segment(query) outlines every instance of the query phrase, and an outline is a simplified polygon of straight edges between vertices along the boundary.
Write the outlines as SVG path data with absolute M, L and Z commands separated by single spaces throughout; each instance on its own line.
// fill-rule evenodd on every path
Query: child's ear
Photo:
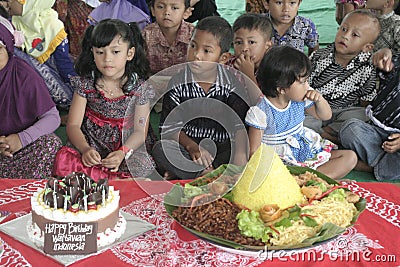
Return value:
M 362 52 L 369 52 L 373 50 L 374 46 L 374 44 L 372 43 L 368 43 L 365 45 L 364 46 L 362 50 Z
M 265 42 L 265 51 L 267 52 L 272 46 L 273 45 L 272 40 L 269 40 Z
M 150 9 L 152 16 L 155 17 L 155 13 L 153 5 L 152 7 L 151 5 Z
M 183 15 L 183 18 L 184 20 L 188 18 L 192 15 L 192 11 L 195 9 L 192 7 L 188 7 L 185 11 Z
M 231 53 L 230 52 L 226 52 L 222 54 L 219 59 L 218 63 L 222 64 L 226 64 L 231 57 Z
M 133 47 L 129 49 L 128 52 L 127 56 L 127 60 L 130 61 L 134 58 L 135 52 L 135 47 Z

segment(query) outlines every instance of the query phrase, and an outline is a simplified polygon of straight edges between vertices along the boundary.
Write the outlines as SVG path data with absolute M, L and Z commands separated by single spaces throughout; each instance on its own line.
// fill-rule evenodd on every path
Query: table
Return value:
M 122 210 L 141 218 L 157 226 L 155 230 L 120 244 L 100 254 L 86 258 L 75 263 L 70 266 L 132 266 L 247 266 L 277 266 L 293 264 L 300 266 L 400 266 L 400 251 L 397 241 L 400 234 L 400 188 L 392 184 L 386 183 L 363 183 L 351 182 L 347 184 L 349 189 L 363 197 L 368 201 L 367 208 L 360 216 L 356 225 L 350 228 L 341 236 L 331 241 L 315 247 L 307 249 L 288 251 L 286 255 L 282 252 L 261 252 L 258 257 L 250 257 L 227 252 L 193 236 L 170 218 L 166 212 L 162 202 L 163 194 L 168 191 L 171 186 L 170 182 L 152 181 L 111 181 L 111 185 L 120 190 L 121 198 L 120 206 Z M 30 212 L 30 198 L 37 189 L 43 187 L 45 180 L 22 180 L 0 179 L 0 210 L 6 210 L 14 213 L 5 219 L 8 221 Z M 0 266 L 62 266 L 57 262 L 49 257 L 1 232 L 0 237 L 4 242 L 5 251 L 0 258 Z

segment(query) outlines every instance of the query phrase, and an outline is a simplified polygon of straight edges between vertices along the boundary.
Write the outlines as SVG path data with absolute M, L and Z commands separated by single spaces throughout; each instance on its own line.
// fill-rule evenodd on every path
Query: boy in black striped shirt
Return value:
M 223 18 L 215 16 L 202 19 L 195 27 L 188 49 L 187 58 L 188 62 L 178 74 L 172 77 L 169 83 L 169 91 L 164 95 L 163 106 L 160 122 L 161 141 L 155 144 L 152 154 L 156 162 L 159 173 L 168 179 L 190 179 L 195 178 L 225 163 L 245 164 L 247 159 L 246 151 L 247 133 L 243 123 L 244 118 L 249 106 L 246 100 L 248 95 L 243 85 L 235 76 L 234 69 L 224 66 L 230 56 L 229 50 L 231 46 L 233 37 L 231 25 Z

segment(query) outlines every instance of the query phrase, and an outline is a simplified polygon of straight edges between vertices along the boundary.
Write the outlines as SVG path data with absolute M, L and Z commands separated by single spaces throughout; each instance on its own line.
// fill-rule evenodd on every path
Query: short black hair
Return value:
M 267 40 L 271 40 L 273 33 L 273 28 L 272 23 L 269 17 L 265 15 L 261 14 L 249 13 L 245 13 L 238 17 L 233 24 L 233 31 L 234 33 L 240 29 L 246 29 L 250 31 L 255 30 L 259 31 L 260 32 L 264 35 Z
M 308 77 L 311 73 L 311 64 L 309 58 L 302 52 L 290 46 L 275 46 L 270 48 L 261 61 L 257 74 L 257 80 L 260 86 L 262 93 L 266 96 L 273 97 L 277 97 L 279 93 L 277 88 L 289 88 L 298 79 L 304 77 Z
M 209 32 L 215 36 L 218 41 L 221 48 L 221 54 L 229 51 L 232 45 L 233 39 L 233 31 L 231 26 L 227 20 L 219 16 L 210 16 L 204 18 L 199 21 L 195 27 L 195 30 L 201 30 Z
M 190 7 L 190 0 L 184 0 L 185 8 L 186 9 Z M 154 6 L 155 0 L 151 0 L 150 2 L 150 6 L 154 8 Z

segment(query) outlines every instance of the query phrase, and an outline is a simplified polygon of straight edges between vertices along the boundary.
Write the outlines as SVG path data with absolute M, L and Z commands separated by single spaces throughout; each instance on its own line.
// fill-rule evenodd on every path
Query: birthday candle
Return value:
M 54 206 L 54 210 L 57 210 L 57 196 L 55 191 L 53 191 L 53 198 Z
M 68 210 L 67 209 L 67 203 L 68 199 L 67 201 L 67 196 L 65 193 L 64 198 L 64 211 Z
M 102 187 L 102 206 L 105 206 L 105 189 L 106 188 Z
M 89 196 L 85 195 L 84 196 L 83 198 L 84 202 L 84 207 L 86 213 L 88 209 L 87 201 L 87 197 Z

